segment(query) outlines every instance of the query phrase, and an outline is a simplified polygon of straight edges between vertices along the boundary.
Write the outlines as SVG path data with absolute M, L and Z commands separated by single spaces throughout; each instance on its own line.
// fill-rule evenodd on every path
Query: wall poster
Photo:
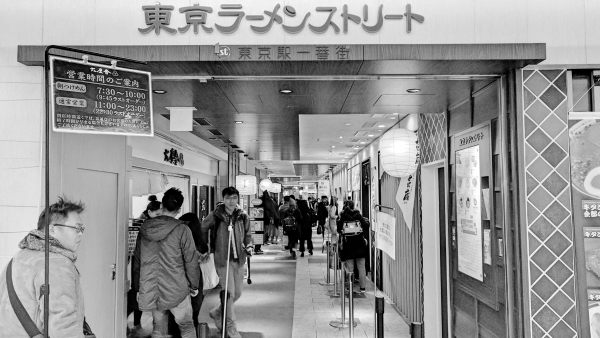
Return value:
M 569 127 L 571 174 L 571 189 L 573 220 L 577 239 L 575 243 L 583 243 L 583 248 L 575 251 L 584 253 L 585 276 L 580 276 L 581 290 L 585 290 L 587 296 L 591 337 L 600 338 L 600 113 L 571 113 L 569 117 Z
M 482 234 L 481 211 L 480 158 L 479 145 L 473 146 L 456 152 L 456 178 L 457 200 L 458 252 L 458 267 L 459 271 L 480 281 L 483 281 L 483 255 Z

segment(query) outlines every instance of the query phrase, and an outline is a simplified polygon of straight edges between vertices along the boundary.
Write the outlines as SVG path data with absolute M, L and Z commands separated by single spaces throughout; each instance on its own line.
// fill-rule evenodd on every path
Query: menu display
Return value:
M 456 152 L 456 191 L 457 195 L 458 257 L 458 267 L 459 271 L 467 275 L 480 281 L 483 281 L 483 252 L 481 214 L 481 195 L 480 154 L 479 145 L 476 145 Z
M 260 245 L 264 244 L 264 209 L 261 205 L 261 207 L 249 207 L 250 224 L 253 240 L 254 245 Z
M 584 278 L 586 282 L 591 337 L 600 338 L 600 115 L 596 113 L 597 119 L 592 116 L 578 116 L 578 113 L 571 113 L 569 117 L 570 156 L 571 166 L 571 190 L 574 226 L 579 236 L 583 237 L 586 276 Z
M 52 56 L 50 60 L 50 67 L 51 87 L 50 94 L 53 131 L 58 132 L 108 134 L 146 136 L 153 136 L 153 121 L 151 87 L 151 73 L 60 57 Z

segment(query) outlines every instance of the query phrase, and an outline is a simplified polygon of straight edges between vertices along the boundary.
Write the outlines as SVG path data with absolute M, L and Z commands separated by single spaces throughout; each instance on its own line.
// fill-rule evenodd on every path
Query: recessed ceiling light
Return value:
M 293 91 L 289 89 L 281 89 L 279 92 L 283 94 L 289 94 L 293 93 Z
M 413 89 L 407 89 L 406 91 L 409 93 L 417 93 L 421 91 L 422 90 L 415 88 L 411 88 Z
M 344 137 L 343 136 L 339 136 L 340 139 Z
M 371 137 L 375 136 L 372 134 L 367 135 L 370 137 Z
M 383 128 L 386 126 L 384 125 L 378 125 L 379 128 Z
M 333 145 L 330 147 L 335 148 L 335 146 Z
M 348 131 L 344 130 L 341 130 L 340 133 L 345 133 Z
M 244 122 L 242 121 L 235 121 L 236 124 L 241 124 Z
M 365 142 L 360 142 L 360 144 L 365 144 Z
M 346 126 L 352 125 L 349 123 L 345 123 Z
M 377 130 L 378 132 L 382 132 L 382 130 Z
M 156 94 L 165 94 L 166 92 L 166 90 L 154 90 L 152 91 Z

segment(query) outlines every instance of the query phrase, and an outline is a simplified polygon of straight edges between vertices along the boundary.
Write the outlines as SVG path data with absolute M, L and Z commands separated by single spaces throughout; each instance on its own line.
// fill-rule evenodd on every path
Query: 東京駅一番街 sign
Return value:
M 152 102 L 151 95 L 151 73 L 116 67 L 60 57 L 52 56 L 50 60 L 50 101 L 53 128 L 54 132 L 61 132 L 153 136 Z

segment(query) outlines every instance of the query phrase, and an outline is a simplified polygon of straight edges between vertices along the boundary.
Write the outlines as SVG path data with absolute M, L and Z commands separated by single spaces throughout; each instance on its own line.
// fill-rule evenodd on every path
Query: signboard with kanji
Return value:
M 58 132 L 145 136 L 153 136 L 153 125 L 151 79 L 151 73 L 99 64 L 61 57 L 50 56 L 50 102 L 53 130 Z

